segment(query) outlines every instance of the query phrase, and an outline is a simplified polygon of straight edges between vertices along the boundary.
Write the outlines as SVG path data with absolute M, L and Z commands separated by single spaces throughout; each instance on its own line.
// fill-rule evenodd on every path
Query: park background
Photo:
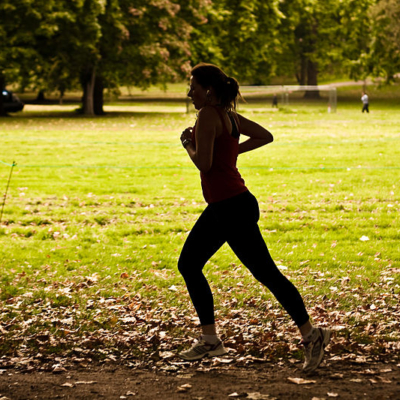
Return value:
M 399 5 L 395 0 L 341 1 L 174 1 L 164 0 L 142 1 L 40 1 L 4 0 L 0 6 L 0 85 L 14 91 L 26 103 L 23 111 L 0 119 L 0 182 L 4 189 L 9 185 L 0 227 L 0 352 L 2 368 L 53 371 L 72 367 L 87 368 L 97 362 L 116 362 L 133 367 L 146 365 L 174 372 L 184 367 L 173 356 L 196 336 L 198 322 L 176 265 L 184 240 L 204 206 L 198 173 L 179 143 L 180 132 L 196 120 L 193 110 L 186 111 L 185 98 L 190 67 L 201 61 L 216 63 L 246 86 L 258 86 L 258 94 L 239 104 L 239 111 L 270 129 L 276 139 L 271 145 L 239 157 L 238 166 L 249 187 L 259 200 L 261 212 L 260 226 L 275 261 L 301 291 L 315 323 L 333 327 L 337 332 L 327 360 L 351 360 L 358 363 L 399 360 L 399 274 L 400 270 L 399 219 L 399 90 L 400 52 Z M 214 290 L 220 332 L 231 352 L 227 364 L 244 365 L 260 359 L 296 364 L 302 359 L 295 327 L 270 294 L 255 281 L 227 247 L 223 247 L 204 268 Z M 327 91 L 293 92 L 288 103 L 272 109 L 270 85 L 314 85 L 331 84 L 337 89 L 337 113 L 329 113 Z M 370 97 L 370 114 L 362 114 L 361 92 L 366 89 Z

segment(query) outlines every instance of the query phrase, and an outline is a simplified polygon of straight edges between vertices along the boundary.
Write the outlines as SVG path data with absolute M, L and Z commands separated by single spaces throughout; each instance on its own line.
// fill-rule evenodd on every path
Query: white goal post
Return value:
M 255 96 L 269 95 L 274 94 L 279 95 L 280 99 L 280 104 L 284 106 L 288 106 L 290 101 L 291 94 L 294 92 L 328 92 L 328 98 L 327 111 L 334 113 L 337 111 L 337 91 L 335 86 L 331 85 L 315 85 L 317 86 L 309 85 L 278 85 L 274 86 L 241 86 L 240 90 L 245 99 L 246 95 L 250 97 Z
M 335 86 L 331 85 L 319 85 L 315 86 L 309 85 L 271 85 L 267 86 L 240 86 L 240 91 L 246 101 L 246 98 L 263 98 L 263 103 L 265 100 L 264 96 L 272 97 L 274 94 L 279 97 L 278 103 L 280 107 L 289 105 L 291 96 L 294 92 L 328 92 L 328 96 L 327 113 L 336 113 L 337 109 L 337 91 Z M 186 101 L 186 108 L 188 114 L 193 108 L 190 100 L 187 96 Z M 321 99 L 316 98 L 315 100 L 321 101 Z

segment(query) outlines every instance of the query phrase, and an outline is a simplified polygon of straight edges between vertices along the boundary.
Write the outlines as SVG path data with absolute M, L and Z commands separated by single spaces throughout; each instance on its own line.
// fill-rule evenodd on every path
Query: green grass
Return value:
M 87 330 L 105 329 L 114 330 L 118 323 L 100 300 L 112 297 L 126 304 L 137 296 L 167 310 L 174 308 L 188 317 L 193 314 L 184 283 L 177 270 L 177 260 L 186 236 L 204 207 L 198 173 L 179 143 L 180 131 L 194 123 L 195 114 L 184 114 L 184 103 L 119 103 L 120 111 L 96 118 L 84 117 L 60 110 L 27 111 L 0 121 L 0 160 L 7 163 L 16 161 L 0 228 L 1 321 L 14 333 L 29 319 L 31 332 L 57 331 L 57 325 L 35 319 L 46 304 L 61 316 L 65 309 L 81 310 L 74 318 L 73 327 L 83 323 Z M 276 140 L 270 145 L 239 157 L 239 168 L 249 188 L 259 200 L 261 210 L 260 227 L 274 259 L 300 290 L 315 320 L 340 325 L 347 324 L 356 330 L 362 320 L 350 312 L 375 303 L 376 310 L 367 315 L 370 323 L 382 323 L 389 316 L 383 311 L 391 307 L 398 312 L 400 287 L 399 194 L 400 170 L 400 128 L 398 122 L 399 99 L 392 92 L 371 98 L 371 113 L 363 116 L 358 95 L 359 88 L 340 89 L 337 114 L 327 114 L 325 103 L 311 105 L 298 101 L 279 111 L 273 111 L 262 102 L 250 102 L 241 106 L 241 112 L 270 129 Z M 261 307 L 271 303 L 272 296 L 257 284 L 228 247 L 224 246 L 207 264 L 205 272 L 214 289 L 219 318 L 223 320 L 231 314 L 233 305 L 250 317 L 259 312 L 252 299 Z M 4 190 L 11 169 L 0 162 L 0 183 Z M 398 341 L 398 325 L 389 324 L 382 332 Z M 317 307 L 323 303 L 330 313 L 321 315 Z M 262 320 L 267 326 L 274 314 L 265 313 Z M 11 352 L 9 342 L 1 345 L 5 353 Z M 129 105 L 149 112 L 129 110 Z M 366 340 L 361 334 L 359 344 Z

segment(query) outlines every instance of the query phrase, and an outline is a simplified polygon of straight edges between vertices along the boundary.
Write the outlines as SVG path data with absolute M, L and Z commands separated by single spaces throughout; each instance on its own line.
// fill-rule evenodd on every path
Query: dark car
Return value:
M 24 107 L 24 103 L 14 94 L 10 91 L 9 91 L 5 89 L 2 90 L 3 104 L 4 110 L 7 112 L 14 112 L 21 111 Z

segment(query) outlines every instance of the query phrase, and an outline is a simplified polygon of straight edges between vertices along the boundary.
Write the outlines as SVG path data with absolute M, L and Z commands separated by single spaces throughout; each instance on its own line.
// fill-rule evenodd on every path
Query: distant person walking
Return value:
M 200 321 L 202 334 L 189 350 L 181 352 L 180 356 L 186 360 L 197 360 L 207 356 L 218 356 L 228 353 L 217 334 L 215 322 L 213 296 L 209 285 L 202 271 L 206 263 L 226 241 L 237 256 L 258 280 L 270 290 L 296 323 L 300 331 L 305 349 L 304 372 L 310 372 L 316 369 L 322 361 L 325 346 L 330 342 L 330 329 L 313 327 L 301 296 L 297 289 L 280 271 L 272 259 L 258 226 L 260 213 L 257 200 L 249 191 L 236 166 L 238 154 L 254 150 L 273 141 L 273 135 L 266 129 L 236 112 L 236 104 L 240 95 L 238 82 L 233 78 L 228 76 L 217 66 L 210 64 L 199 64 L 192 69 L 189 95 L 198 113 L 197 121 L 194 126 L 186 128 L 181 135 L 181 142 L 194 164 L 200 171 L 203 194 L 208 204 L 190 232 L 183 247 L 178 264 L 178 268 L 186 283 L 188 291 Z M 240 133 L 249 137 L 246 141 L 239 143 Z
M 365 93 L 367 92 L 363 92 L 362 95 L 361 100 L 363 104 L 362 112 L 363 114 L 365 110 L 368 114 L 369 112 L 369 99 L 367 94 Z

